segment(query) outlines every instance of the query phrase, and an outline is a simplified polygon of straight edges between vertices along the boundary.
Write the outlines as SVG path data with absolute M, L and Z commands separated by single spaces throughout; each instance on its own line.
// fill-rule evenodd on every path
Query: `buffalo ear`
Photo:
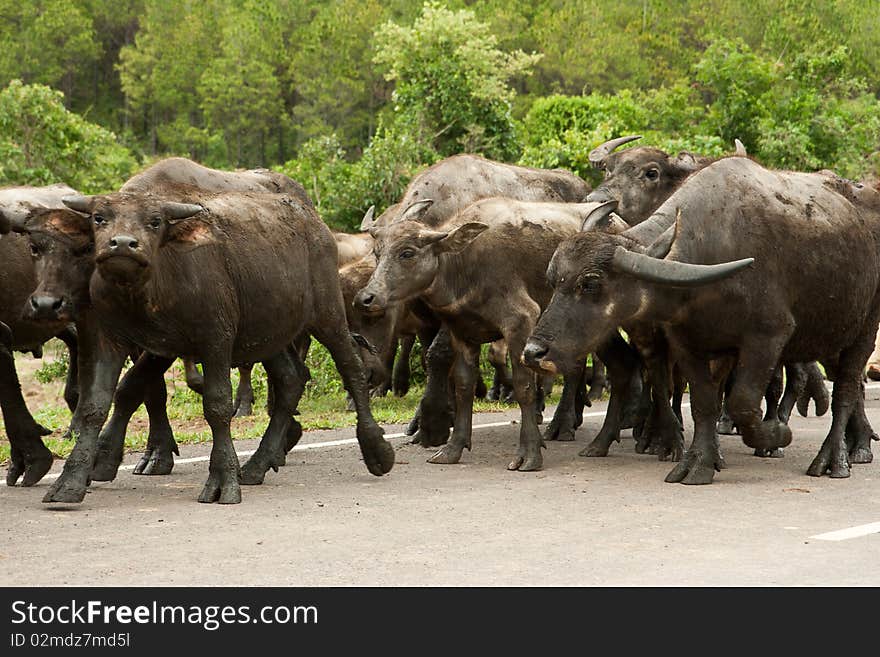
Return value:
M 218 242 L 218 237 L 213 226 L 207 222 L 196 219 L 187 219 L 169 222 L 164 242 L 170 243 L 179 248 L 191 249 Z
M 77 236 L 86 236 L 91 237 L 92 233 L 92 222 L 88 217 L 78 212 L 61 209 L 63 210 L 54 210 L 49 212 L 44 224 L 61 233 L 72 237 Z
M 420 221 L 424 215 L 432 205 L 434 203 L 433 199 L 421 199 L 410 204 L 405 208 L 396 221 Z
M 453 253 L 459 252 L 466 248 L 477 237 L 490 227 L 486 224 L 475 222 L 468 222 L 454 229 L 437 242 L 437 247 L 440 252 Z
M 692 153 L 685 151 L 681 151 L 672 163 L 674 167 L 683 172 L 694 172 L 700 168 L 700 163 L 697 157 Z

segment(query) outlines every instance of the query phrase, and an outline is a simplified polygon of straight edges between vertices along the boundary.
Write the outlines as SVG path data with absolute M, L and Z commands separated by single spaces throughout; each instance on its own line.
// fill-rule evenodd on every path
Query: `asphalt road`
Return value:
M 208 445 L 185 446 L 171 476 L 135 477 L 128 468 L 113 482 L 94 484 L 82 505 L 41 505 L 49 480 L 29 489 L 0 487 L 0 577 L 5 585 L 342 585 L 880 585 L 875 559 L 880 542 L 880 463 L 855 466 L 850 479 L 811 478 L 804 474 L 830 426 L 830 416 L 792 419 L 795 440 L 782 459 L 755 458 L 738 437 L 721 437 L 727 467 L 710 486 L 689 487 L 662 481 L 671 465 L 634 452 L 628 430 L 606 458 L 582 458 L 576 454 L 598 431 L 604 404 L 592 408 L 574 443 L 548 443 L 543 471 L 532 474 L 504 470 L 517 442 L 518 426 L 509 424 L 519 413 L 480 415 L 474 424 L 503 424 L 474 429 L 474 447 L 455 467 L 426 464 L 429 452 L 396 436 L 397 462 L 393 472 L 379 479 L 367 473 L 350 430 L 309 432 L 278 474 L 270 472 L 263 486 L 243 488 L 243 504 L 231 506 L 197 504 L 196 498 L 207 475 Z M 867 412 L 874 426 L 880 428 L 880 385 L 872 384 L 867 391 Z M 236 443 L 238 450 L 255 449 L 252 441 Z M 402 427 L 387 427 L 388 434 L 400 433 Z M 687 417 L 686 440 L 693 429 Z

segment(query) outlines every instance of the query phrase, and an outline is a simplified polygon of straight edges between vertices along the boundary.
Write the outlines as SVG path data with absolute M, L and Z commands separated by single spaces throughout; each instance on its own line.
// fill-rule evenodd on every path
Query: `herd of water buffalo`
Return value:
M 848 477 L 851 464 L 871 462 L 873 432 L 864 411 L 863 373 L 880 321 L 880 191 L 829 172 L 807 173 L 768 170 L 748 157 L 739 143 L 734 155 L 714 160 L 684 152 L 674 156 L 645 146 L 616 150 L 636 136 L 610 140 L 590 153 L 590 161 L 606 175 L 595 191 L 569 171 L 530 169 L 463 154 L 442 160 L 413 179 L 401 200 L 377 217 L 368 209 L 359 234 L 334 233 L 322 222 L 301 184 L 268 170 L 223 173 L 179 157 L 162 160 L 108 195 L 84 196 L 63 185 L 0 189 L 0 403 L 11 448 L 7 484 L 35 485 L 50 469 L 53 457 L 41 440 L 48 432 L 29 415 L 15 371 L 13 350 L 38 352 L 48 339 L 60 337 L 71 353 L 65 399 L 73 414 L 69 430 L 77 443 L 44 502 L 82 502 L 89 482 L 115 479 L 130 417 L 143 402 L 151 420 L 147 449 L 134 471 L 142 475 L 171 473 L 177 448 L 166 412 L 165 372 L 177 357 L 185 359 L 188 384 L 202 393 L 204 413 L 213 435 L 209 475 L 198 501 L 238 503 L 241 484 L 261 484 L 268 470 L 279 468 L 302 434 L 294 413 L 310 375 L 304 361 L 312 336 L 329 349 L 357 414 L 357 436 L 368 471 L 380 477 L 394 466 L 394 451 L 370 412 L 369 395 L 408 390 L 410 351 L 417 336 L 423 346 L 427 386 L 409 430 L 414 442 L 436 449 L 431 463 L 457 463 L 470 444 L 474 395 L 514 398 L 521 408 L 520 441 L 509 470 L 540 470 L 546 440 L 573 440 L 586 406 L 610 383 L 610 400 L 602 428 L 580 455 L 605 456 L 623 428 L 632 428 L 637 450 L 676 462 L 666 481 L 707 485 L 724 465 L 717 433 L 737 431 L 758 456 L 780 456 L 793 437 L 786 423 L 794 405 L 805 415 L 811 398 L 819 415 L 830 405 L 819 361 L 833 384 L 831 429 L 807 474 Z M 270 420 L 256 453 L 240 468 L 230 432 L 231 416 L 251 412 L 250 366 L 261 361 L 268 376 Z M 553 418 L 540 432 L 545 391 L 561 373 L 564 387 Z M 695 437 L 685 452 L 681 406 L 685 384 L 689 387 Z M 480 346 L 487 343 L 496 375 L 488 392 L 479 375 Z M 244 368 L 235 399 L 230 381 L 231 367 Z M 135 363 L 119 380 L 127 357 Z

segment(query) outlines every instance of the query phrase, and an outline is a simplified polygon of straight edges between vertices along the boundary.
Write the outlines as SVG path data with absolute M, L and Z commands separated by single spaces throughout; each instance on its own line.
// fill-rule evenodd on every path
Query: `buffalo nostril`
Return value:
M 61 298 L 57 298 L 52 304 L 52 308 L 55 312 L 56 311 L 60 310 L 63 304 L 63 299 Z
M 115 248 L 117 247 L 117 243 L 116 239 L 111 239 L 109 242 L 109 244 L 111 248 Z
M 138 248 L 139 244 L 137 240 L 132 240 L 128 245 L 129 248 L 133 250 Z
M 375 299 L 375 295 L 371 294 L 366 294 L 361 297 L 361 301 L 362 305 L 367 306 L 371 305 Z
M 35 310 L 39 310 L 39 304 L 36 298 L 32 296 L 29 299 L 31 307 Z

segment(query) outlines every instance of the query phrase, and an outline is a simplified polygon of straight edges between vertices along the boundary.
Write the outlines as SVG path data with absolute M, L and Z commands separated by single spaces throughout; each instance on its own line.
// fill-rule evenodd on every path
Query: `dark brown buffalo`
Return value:
M 293 342 L 310 333 L 329 348 L 358 411 L 357 434 L 368 470 L 378 476 L 390 471 L 395 456 L 370 412 L 363 370 L 346 323 L 336 268 L 335 241 L 312 207 L 289 195 L 243 193 L 209 194 L 189 191 L 169 195 L 201 203 L 183 203 L 139 192 L 66 199 L 73 211 L 54 218 L 61 231 L 93 243 L 95 270 L 89 281 L 89 296 L 101 328 L 100 357 L 90 364 L 91 381 L 83 396 L 86 406 L 81 434 L 63 472 L 44 498 L 46 502 L 81 502 L 97 456 L 113 452 L 98 449 L 98 432 L 105 419 L 124 357 L 114 344 L 133 343 L 152 355 L 158 370 L 168 367 L 177 356 L 203 363 L 205 379 L 203 407 L 214 437 L 208 480 L 198 500 L 204 502 L 239 503 L 240 483 L 260 484 L 267 470 L 282 465 L 293 414 L 308 375 Z M 232 404 L 229 368 L 242 363 L 262 361 L 277 394 L 269 425 L 256 453 L 240 470 L 229 432 Z M 57 268 L 58 280 L 41 282 L 61 296 L 83 285 L 67 252 Z
M 157 194 L 170 187 L 181 192 L 187 190 L 213 192 L 261 192 L 289 194 L 305 205 L 312 206 L 312 202 L 302 185 L 285 175 L 265 169 L 258 169 L 243 171 L 226 171 L 209 168 L 186 158 L 170 157 L 159 161 L 127 180 L 119 190 L 124 192 Z M 234 403 L 234 416 L 239 417 L 253 415 L 254 392 L 252 382 L 252 363 L 239 367 L 239 385 L 236 391 Z M 187 385 L 201 394 L 203 387 L 203 377 L 193 362 L 184 360 Z
M 792 431 L 775 417 L 762 421 L 760 403 L 778 362 L 822 360 L 835 365 L 831 431 L 807 474 L 848 477 L 851 464 L 871 461 L 870 443 L 873 433 L 865 415 L 861 387 L 862 370 L 872 348 L 880 315 L 880 194 L 828 175 L 770 171 L 744 157 L 722 159 L 690 177 L 648 220 L 622 234 L 582 233 L 560 244 L 547 272 L 554 285 L 554 296 L 525 348 L 524 356 L 532 367 L 568 368 L 619 326 L 635 320 L 662 324 L 674 357 L 690 383 L 695 438 L 684 459 L 667 475 L 667 482 L 709 484 L 722 463 L 715 427 L 719 410 L 720 386 L 732 366 L 737 375 L 729 401 L 730 411 L 747 445 L 767 450 L 786 446 Z
M 588 200 L 599 202 L 613 200 L 618 202 L 617 213 L 630 225 L 635 225 L 648 218 L 690 175 L 712 163 L 714 159 L 683 151 L 674 157 L 657 148 L 637 147 L 615 152 L 620 146 L 641 139 L 638 135 L 616 138 L 601 145 L 590 153 L 589 160 L 606 173 L 603 182 L 588 196 Z M 766 397 L 766 417 L 777 416 L 786 423 L 796 402 L 805 415 L 810 398 L 815 399 L 816 415 L 822 415 L 828 410 L 829 398 L 823 376 L 816 363 L 801 364 L 791 363 L 786 366 L 786 385 L 782 396 L 782 370 L 778 370 Z M 668 454 L 671 445 L 676 452 L 680 451 L 680 438 L 669 435 L 681 432 L 671 426 L 677 422 L 671 416 L 670 409 L 658 408 L 666 394 L 664 365 L 659 372 L 648 372 L 662 390 L 653 390 L 654 408 L 644 430 L 637 438 L 636 450 L 660 454 L 661 458 Z M 656 368 L 666 357 L 664 346 L 651 339 L 659 334 L 650 327 L 628 327 L 630 335 L 647 357 L 653 359 Z M 718 427 L 719 433 L 735 434 L 735 427 L 727 414 L 725 401 Z M 746 149 L 737 139 L 735 156 L 746 157 Z M 782 456 L 782 450 L 775 450 L 771 455 L 757 449 L 756 455 Z M 680 418 L 682 413 L 678 407 L 675 414 Z
M 34 209 L 44 207 L 62 207 L 61 197 L 76 192 L 65 185 L 53 185 L 46 187 L 13 187 L 0 189 L 0 308 L 0 321 L 4 326 L 0 342 L 0 404 L 11 449 L 11 459 L 6 479 L 7 485 L 13 486 L 21 479 L 22 486 L 31 486 L 38 482 L 50 468 L 53 461 L 52 453 L 43 444 L 41 437 L 52 432 L 36 422 L 28 410 L 22 395 L 14 363 L 13 351 L 28 351 L 38 354 L 42 353 L 42 344 L 56 336 L 64 340 L 70 351 L 70 362 L 64 394 L 65 401 L 72 411 L 76 406 L 78 397 L 77 380 L 77 345 L 75 333 L 71 330 L 69 321 L 63 318 L 47 324 L 28 321 L 22 317 L 22 310 L 36 286 L 36 281 L 30 247 L 27 239 L 10 231 Z
M 534 374 L 521 365 L 520 356 L 526 339 L 553 292 L 546 281 L 546 267 L 557 245 L 565 238 L 575 234 L 601 204 L 549 203 L 526 202 L 505 198 L 492 198 L 478 201 L 439 226 L 428 226 L 416 220 L 401 221 L 375 230 L 378 261 L 376 269 L 359 296 L 359 302 L 374 311 L 385 311 L 417 297 L 448 326 L 455 354 L 456 413 L 452 439 L 428 460 L 433 463 L 458 463 L 465 448 L 471 448 L 471 428 L 476 366 L 481 344 L 503 339 L 510 347 L 515 395 L 522 413 L 519 450 L 507 468 L 513 470 L 530 471 L 542 468 L 541 440 L 535 410 L 537 383 Z M 566 388 L 570 393 L 575 389 L 569 378 Z M 573 417 L 567 428 L 573 436 Z M 573 402 L 559 405 L 573 408 Z

